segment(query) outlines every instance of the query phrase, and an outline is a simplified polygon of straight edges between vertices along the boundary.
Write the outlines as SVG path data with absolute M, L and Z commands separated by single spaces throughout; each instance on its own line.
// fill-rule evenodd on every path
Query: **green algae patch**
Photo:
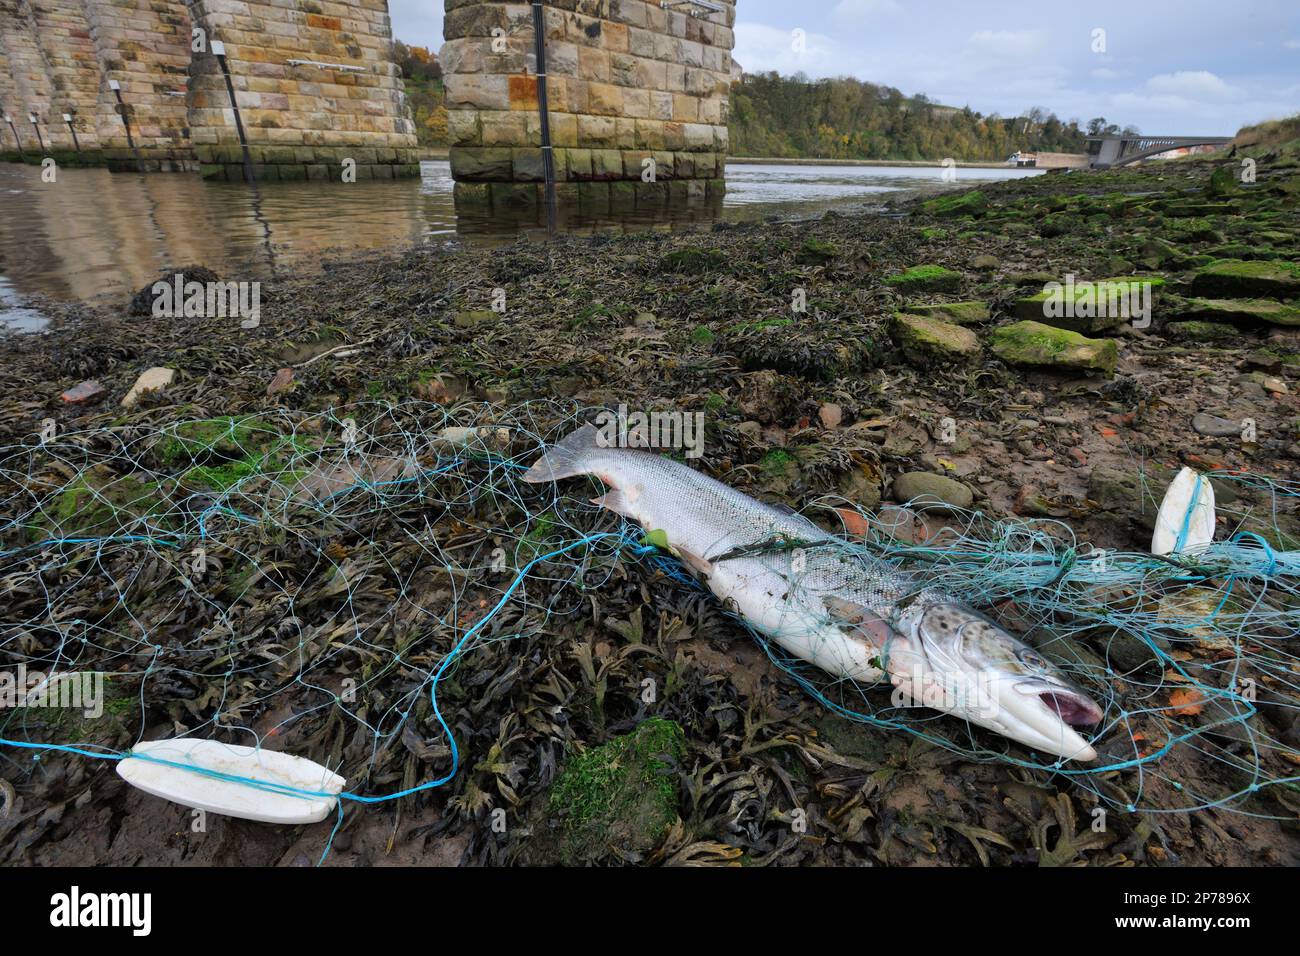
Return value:
M 226 416 L 217 418 L 184 422 L 166 430 L 166 437 L 157 445 L 156 452 L 162 463 L 170 465 L 187 460 L 201 460 L 214 454 L 229 458 L 240 458 L 261 450 L 269 440 L 279 438 L 278 434 L 269 423 L 255 416 Z
M 986 214 L 989 204 L 987 197 L 984 193 L 977 190 L 959 193 L 954 195 L 941 196 L 923 203 L 922 208 L 926 214 L 939 218 L 954 218 L 964 216 L 979 218 Z
M 300 475 L 287 469 L 295 459 L 313 449 L 304 437 L 281 435 L 270 423 L 255 416 L 228 416 L 220 418 L 183 422 L 169 429 L 154 450 L 162 464 L 176 468 L 190 466 L 182 475 L 182 482 L 224 492 L 244 480 L 265 474 L 278 480 L 291 481 Z
M 685 754 L 685 734 L 677 722 L 650 717 L 630 733 L 570 757 L 543 801 L 547 820 L 533 820 L 537 831 L 526 852 L 529 860 L 549 860 L 571 865 L 598 861 L 615 848 L 621 855 L 644 853 L 655 846 L 678 817 L 678 787 L 675 765 Z
M 907 314 L 932 318 L 958 325 L 977 324 L 991 320 L 991 312 L 987 304 L 981 301 L 965 301 L 961 302 L 925 304 L 909 304 L 903 312 Z
M 1113 339 L 1089 339 L 1076 332 L 1033 321 L 1021 321 L 997 329 L 990 336 L 990 347 L 999 358 L 1011 364 L 1101 371 L 1108 375 L 1113 374 L 1118 358 L 1118 347 Z
M 800 248 L 795 256 L 795 262 L 804 265 L 826 265 L 839 256 L 839 247 L 835 244 L 810 237 Z
M 913 266 L 902 273 L 892 276 L 885 280 L 886 284 L 903 293 L 949 293 L 958 291 L 964 277 L 961 273 L 936 265 L 927 265 Z
M 719 249 L 694 246 L 687 246 L 664 255 L 660 260 L 661 271 L 683 274 L 701 274 L 722 269 L 726 262 L 726 255 Z
M 28 527 L 29 538 L 34 542 L 72 538 L 104 538 L 127 534 L 147 534 L 167 531 L 170 527 L 168 516 L 172 509 L 170 498 L 159 483 L 130 476 L 117 476 L 103 469 L 86 473 L 57 496 L 40 521 Z

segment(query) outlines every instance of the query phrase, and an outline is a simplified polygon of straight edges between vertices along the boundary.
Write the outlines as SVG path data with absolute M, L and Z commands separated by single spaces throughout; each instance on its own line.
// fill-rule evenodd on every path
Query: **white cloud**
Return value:
M 1181 71 L 1153 76 L 1147 82 L 1146 86 L 1153 93 L 1170 96 L 1219 99 L 1235 96 L 1237 91 L 1211 71 Z
M 1091 70 L 1089 75 L 1095 79 L 1104 80 L 1111 80 L 1119 78 L 1123 75 L 1121 72 L 1108 68 L 1103 67 Z
M 794 31 L 755 23 L 737 22 L 735 28 L 735 47 L 732 55 L 750 72 L 761 72 L 775 70 L 784 74 L 792 74 L 801 71 L 813 76 L 824 76 L 839 72 L 850 73 L 851 67 L 846 65 L 837 69 L 838 50 L 834 41 L 824 34 L 806 31 L 802 37 L 802 50 L 798 49 Z

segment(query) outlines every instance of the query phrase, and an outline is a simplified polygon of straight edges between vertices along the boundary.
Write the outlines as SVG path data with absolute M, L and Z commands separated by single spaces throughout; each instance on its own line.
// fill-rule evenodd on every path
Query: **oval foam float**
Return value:
M 1151 544 L 1151 553 L 1158 555 L 1196 551 L 1213 542 L 1215 527 L 1215 499 L 1212 484 L 1191 468 L 1184 467 L 1170 483 L 1158 512 Z
M 333 811 L 346 780 L 314 761 L 287 753 L 199 738 L 177 738 L 142 742 L 133 747 L 130 755 L 117 763 L 117 772 L 128 783 L 150 794 L 180 804 L 218 814 L 269 823 L 300 824 L 319 822 Z M 213 777 L 211 773 L 240 777 L 330 796 L 312 796 L 275 792 L 238 781 Z

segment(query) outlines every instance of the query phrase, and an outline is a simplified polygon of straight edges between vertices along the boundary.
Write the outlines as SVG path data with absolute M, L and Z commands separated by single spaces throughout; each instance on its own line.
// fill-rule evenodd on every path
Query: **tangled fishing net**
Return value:
M 465 754 L 457 746 L 497 688 L 476 678 L 475 653 L 489 644 L 566 630 L 612 580 L 640 576 L 648 587 L 690 591 L 701 587 L 639 528 L 590 503 L 600 483 L 587 479 L 531 486 L 519 478 L 544 449 L 583 420 L 582 410 L 541 402 L 512 407 L 375 401 L 317 414 L 282 410 L 238 417 L 71 432 L 0 449 L 0 665 L 48 673 L 102 672 L 110 706 L 139 707 L 124 740 L 104 740 L 92 724 L 48 720 L 31 706 L 0 711 L 0 759 L 11 765 L 60 749 L 83 758 L 120 759 L 161 720 L 175 732 L 279 749 L 293 727 L 296 751 L 327 764 L 349 780 L 343 801 L 376 802 L 436 788 L 455 778 Z M 1058 665 L 1105 709 L 1095 735 L 1100 760 L 1086 766 L 1034 755 L 1010 741 L 932 710 L 894 704 L 889 685 L 863 686 L 821 672 L 754 634 L 777 666 L 808 693 L 843 717 L 918 737 L 976 760 L 1003 761 L 1069 776 L 1115 808 L 1169 813 L 1214 806 L 1261 814 L 1251 796 L 1268 788 L 1296 789 L 1297 657 L 1300 553 L 1240 527 L 1275 527 L 1269 517 L 1294 512 L 1300 484 L 1218 474 L 1249 491 L 1249 512 L 1229 513 L 1219 541 L 1192 555 L 1098 552 L 1059 521 L 997 520 L 975 513 L 864 515 L 829 499 L 821 516 L 838 525 L 845 551 L 874 555 L 990 612 Z M 380 757 L 398 742 L 417 747 L 440 770 L 424 781 L 405 771 L 379 773 Z

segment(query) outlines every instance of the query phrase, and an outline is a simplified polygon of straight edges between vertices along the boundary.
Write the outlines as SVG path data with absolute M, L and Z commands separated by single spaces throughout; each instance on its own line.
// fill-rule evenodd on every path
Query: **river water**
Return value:
M 522 234 L 545 236 L 544 215 L 538 210 L 507 215 L 456 207 L 448 162 L 425 161 L 420 178 L 386 182 L 269 184 L 253 188 L 237 183 L 208 183 L 188 174 L 111 174 L 101 169 L 62 169 L 53 183 L 43 182 L 39 167 L 0 163 L 0 325 L 30 331 L 45 322 L 31 297 L 119 303 L 170 269 L 194 264 L 206 266 L 227 279 L 255 279 L 312 267 L 330 256 L 449 240 L 487 244 L 510 241 Z M 582 232 L 676 229 L 723 220 L 811 215 L 825 210 L 871 206 L 888 194 L 951 188 L 1040 174 L 1036 170 L 957 168 L 954 181 L 945 182 L 940 167 L 912 167 L 729 163 L 725 200 L 598 216 L 562 211 L 559 229 Z

